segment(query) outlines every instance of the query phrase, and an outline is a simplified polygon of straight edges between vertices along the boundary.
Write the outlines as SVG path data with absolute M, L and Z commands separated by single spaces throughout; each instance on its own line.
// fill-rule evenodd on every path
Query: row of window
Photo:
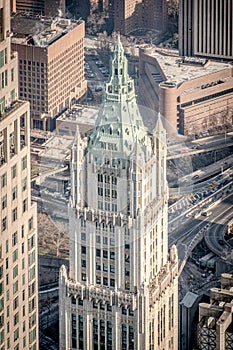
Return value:
M 109 184 L 112 183 L 112 185 L 117 185 L 117 177 L 108 175 L 98 174 L 98 182 L 104 182 Z

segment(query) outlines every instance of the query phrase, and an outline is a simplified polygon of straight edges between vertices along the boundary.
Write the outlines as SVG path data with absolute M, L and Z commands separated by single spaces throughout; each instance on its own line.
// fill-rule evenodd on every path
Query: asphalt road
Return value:
M 211 209 L 212 214 L 208 217 L 202 216 L 196 219 L 193 218 L 183 226 L 181 230 L 176 230 L 169 234 L 168 242 L 169 246 L 176 244 L 178 250 L 178 254 L 180 262 L 184 260 L 188 249 L 191 243 L 196 238 L 202 233 L 204 237 L 209 237 L 210 247 L 218 253 L 217 255 L 225 257 L 226 255 L 226 250 L 229 254 L 230 248 L 225 244 L 223 245 L 219 244 L 219 240 L 222 239 L 223 232 L 220 230 L 223 228 L 223 224 L 231 218 L 229 217 L 233 217 L 233 194 L 226 198 L 220 203 L 215 207 Z M 208 228 L 204 230 L 207 224 L 209 224 Z

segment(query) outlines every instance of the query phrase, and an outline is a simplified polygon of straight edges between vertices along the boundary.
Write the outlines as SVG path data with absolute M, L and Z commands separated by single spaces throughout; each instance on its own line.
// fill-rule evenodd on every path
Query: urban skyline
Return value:
M 0 0 L 0 214 L 1 218 L 0 263 L 0 349 L 42 349 L 166 349 L 195 350 L 211 348 L 222 350 L 233 348 L 232 288 L 233 240 L 232 184 L 233 110 L 232 27 L 232 1 L 151 0 L 114 2 L 90 0 L 84 3 L 71 1 Z

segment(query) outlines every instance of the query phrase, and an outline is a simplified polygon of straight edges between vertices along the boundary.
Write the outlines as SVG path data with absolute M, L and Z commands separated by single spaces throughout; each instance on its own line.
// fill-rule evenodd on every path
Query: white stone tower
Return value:
M 99 350 L 164 349 L 178 349 L 178 261 L 176 249 L 174 245 L 168 255 L 167 224 L 167 207 L 168 195 L 166 177 L 166 140 L 165 131 L 159 117 L 154 131 L 147 130 L 143 123 L 136 101 L 133 82 L 129 76 L 127 62 L 119 36 L 110 65 L 110 77 L 106 85 L 102 103 L 95 127 L 87 139 L 81 139 L 78 131 L 73 144 L 71 165 L 72 191 L 69 207 L 70 233 L 70 268 L 69 275 L 63 266 L 60 272 L 60 350 L 77 349 Z

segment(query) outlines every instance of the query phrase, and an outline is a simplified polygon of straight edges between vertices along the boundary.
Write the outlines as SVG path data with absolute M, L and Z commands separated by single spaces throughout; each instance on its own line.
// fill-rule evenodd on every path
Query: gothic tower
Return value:
M 178 261 L 176 248 L 174 245 L 168 255 L 167 224 L 167 210 L 168 194 L 166 178 L 166 134 L 159 116 L 155 129 L 150 131 L 144 126 L 136 101 L 133 81 L 128 74 L 128 63 L 118 36 L 110 66 L 110 76 L 105 88 L 103 100 L 95 126 L 87 139 L 82 139 L 77 131 L 72 150 L 71 165 L 72 191 L 69 206 L 70 238 L 70 267 L 69 276 L 64 266 L 60 272 L 60 350 L 77 349 L 86 349 L 90 350 L 107 349 L 125 350 L 134 349 L 178 349 Z

